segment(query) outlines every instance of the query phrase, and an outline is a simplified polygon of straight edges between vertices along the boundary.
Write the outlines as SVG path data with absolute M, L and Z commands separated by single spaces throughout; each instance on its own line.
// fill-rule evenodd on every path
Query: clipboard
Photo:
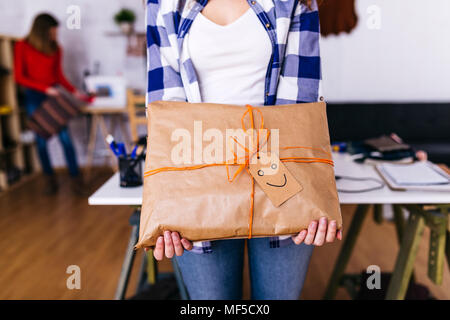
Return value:
M 401 164 L 380 164 L 375 166 L 375 168 L 378 173 L 392 190 L 405 191 L 409 190 L 422 191 L 431 191 L 450 192 L 450 175 L 441 168 L 435 164 L 428 161 L 424 164 L 427 166 L 438 174 L 447 179 L 447 183 L 431 184 L 402 184 L 398 183 L 391 177 L 386 169 L 386 166 L 405 166 Z

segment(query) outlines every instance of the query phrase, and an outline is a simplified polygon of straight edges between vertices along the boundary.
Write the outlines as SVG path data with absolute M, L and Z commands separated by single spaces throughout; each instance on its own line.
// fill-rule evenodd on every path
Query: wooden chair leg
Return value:
M 138 138 L 137 128 L 137 124 L 136 117 L 137 119 L 135 107 L 136 104 L 133 91 L 128 89 L 127 93 L 128 107 L 128 115 L 130 128 L 131 138 L 133 142 L 137 142 Z
M 134 143 L 138 141 L 132 141 L 132 137 L 131 137 L 129 132 L 126 127 L 125 122 L 125 118 L 123 114 L 120 114 L 116 117 L 118 117 L 118 120 L 122 136 L 125 141 L 126 145 L 132 148 Z
M 357 208 L 349 228 L 346 233 L 347 235 L 344 241 L 343 246 L 340 252 L 331 276 L 326 290 L 323 299 L 333 299 L 335 296 L 339 286 L 352 252 L 363 223 L 368 211 L 370 205 L 366 204 L 360 204 Z
M 446 246 L 447 218 L 446 214 L 435 212 L 428 212 L 426 218 L 427 224 L 430 228 L 430 239 L 428 263 L 428 276 L 435 284 L 440 285 L 442 284 L 443 278 L 445 259 L 446 252 L 445 248 Z
M 147 256 L 147 270 L 146 268 L 147 276 L 147 281 L 149 284 L 153 284 L 156 282 L 158 274 L 157 262 L 155 258 L 153 256 L 153 250 L 150 249 L 146 254 Z
M 422 215 L 411 211 L 410 214 L 409 220 L 406 226 L 396 263 L 388 289 L 386 299 L 391 300 L 402 300 L 405 296 L 413 270 L 415 260 L 419 246 L 420 241 L 424 231 L 425 221 Z
M 111 165 L 114 171 L 118 171 L 118 163 L 116 157 L 110 148 L 105 140 L 109 133 L 114 131 L 115 128 L 113 127 L 108 130 L 108 129 L 105 122 L 104 116 L 100 116 L 99 120 L 100 126 L 105 144 L 109 151 L 110 156 L 109 157 Z M 113 121 L 114 117 L 110 120 Z

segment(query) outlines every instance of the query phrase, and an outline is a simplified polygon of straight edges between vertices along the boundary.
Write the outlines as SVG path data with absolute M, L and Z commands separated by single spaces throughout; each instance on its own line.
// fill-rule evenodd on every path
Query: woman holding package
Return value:
M 231 104 L 269 105 L 319 101 L 320 68 L 318 7 L 315 0 L 258 1 L 242 0 L 172 0 L 147 3 L 149 77 L 148 88 L 148 101 L 171 100 Z M 336 222 L 324 218 L 319 221 L 312 221 L 308 229 L 294 236 L 248 239 L 248 249 L 252 299 L 299 299 L 313 247 L 342 238 L 342 230 L 337 230 Z M 181 239 L 177 232 L 166 231 L 157 241 L 154 252 L 155 259 L 175 257 L 191 299 L 241 299 L 245 239 L 221 240 L 208 242 L 192 243 L 186 239 Z
M 35 111 L 48 96 L 55 96 L 59 94 L 54 85 L 60 85 L 80 99 L 85 100 L 88 98 L 78 91 L 65 77 L 62 70 L 62 51 L 57 41 L 57 30 L 59 23 L 54 17 L 48 14 L 40 14 L 34 20 L 31 30 L 25 39 L 16 43 L 15 50 L 15 78 L 17 83 L 25 88 L 25 103 L 27 114 L 30 115 Z M 59 132 L 59 139 L 63 147 L 64 152 L 70 175 L 72 179 L 72 188 L 78 193 L 83 193 L 83 183 L 77 162 L 75 150 L 67 127 Z M 47 179 L 47 184 L 45 193 L 50 194 L 55 193 L 58 188 L 55 175 L 49 159 L 46 140 L 41 137 L 37 136 L 36 139 L 41 165 Z

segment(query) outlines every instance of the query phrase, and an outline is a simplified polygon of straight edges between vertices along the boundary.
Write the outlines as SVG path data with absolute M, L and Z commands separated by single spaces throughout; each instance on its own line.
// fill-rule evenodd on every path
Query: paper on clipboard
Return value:
M 450 191 L 450 175 L 448 174 L 438 166 L 428 161 L 424 162 L 417 162 L 410 164 L 381 164 L 376 166 L 375 168 L 390 187 L 395 190 L 401 190 L 444 191 Z

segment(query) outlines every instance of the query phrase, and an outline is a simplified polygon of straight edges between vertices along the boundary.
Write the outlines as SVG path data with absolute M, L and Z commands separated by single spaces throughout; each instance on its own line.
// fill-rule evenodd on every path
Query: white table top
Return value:
M 136 187 L 132 187 L 126 188 L 120 187 L 120 179 L 119 172 L 116 172 L 113 176 L 104 183 L 94 194 L 89 197 L 88 202 L 91 205 L 142 205 L 142 198 L 143 188 L 142 186 Z
M 409 204 L 413 203 L 418 204 L 446 204 L 450 203 L 450 192 L 426 191 L 394 191 L 385 186 L 381 189 L 367 192 L 357 193 L 347 193 L 339 192 L 340 204 Z M 90 205 L 142 205 L 142 187 L 126 188 L 119 187 L 119 174 L 116 173 L 91 196 L 88 201 Z M 359 164 L 352 161 L 352 157 L 348 154 L 333 153 L 333 159 L 335 163 L 335 174 L 338 176 L 363 177 L 372 177 L 382 181 L 382 179 L 371 165 Z M 363 189 L 375 186 L 374 182 L 363 182 L 344 180 L 338 180 L 337 185 L 338 189 Z

